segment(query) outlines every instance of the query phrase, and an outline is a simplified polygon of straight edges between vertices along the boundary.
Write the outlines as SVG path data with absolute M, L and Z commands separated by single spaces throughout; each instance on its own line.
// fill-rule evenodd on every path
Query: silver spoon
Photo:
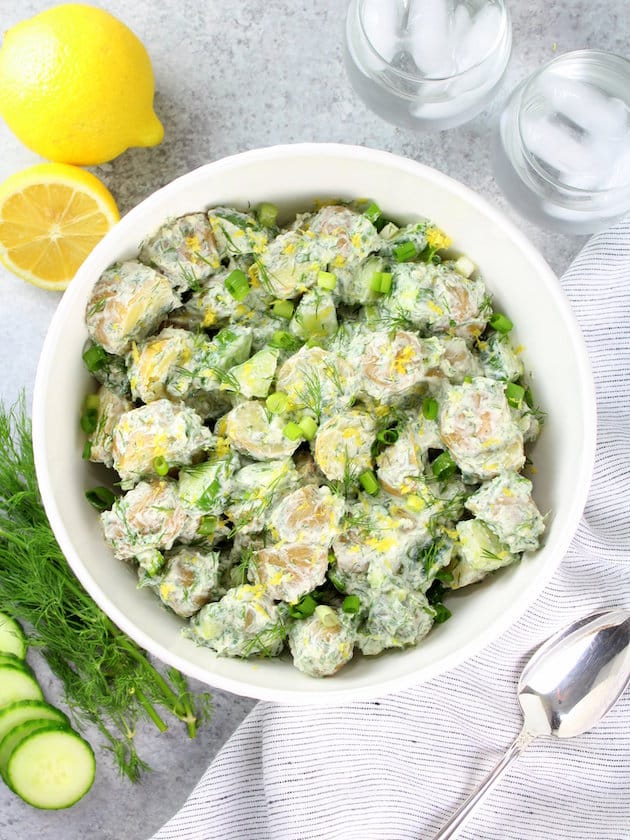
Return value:
M 518 699 L 524 715 L 523 728 L 502 759 L 437 834 L 433 840 L 446 840 L 455 836 L 476 807 L 494 786 L 508 767 L 536 737 L 552 735 L 561 738 L 575 737 L 592 728 L 612 707 L 630 681 L 630 611 L 621 608 L 594 614 L 579 620 L 555 634 L 536 651 L 523 670 L 518 685 Z

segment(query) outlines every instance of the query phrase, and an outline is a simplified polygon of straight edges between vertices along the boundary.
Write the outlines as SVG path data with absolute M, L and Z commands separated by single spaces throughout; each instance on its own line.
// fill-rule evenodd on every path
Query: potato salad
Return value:
M 535 407 L 508 316 L 494 308 L 479 271 L 468 257 L 453 252 L 447 235 L 426 219 L 389 220 L 374 202 L 324 203 L 279 224 L 277 207 L 265 203 L 252 210 L 218 207 L 169 220 L 139 246 L 137 257 L 110 266 L 96 282 L 85 312 L 89 338 L 82 359 L 99 384 L 84 403 L 80 422 L 87 437 L 83 457 L 112 469 L 110 487 L 89 488 L 87 498 L 99 509 L 104 538 L 116 558 L 137 567 L 140 587 L 149 587 L 165 606 L 184 620 L 184 634 L 224 657 L 290 656 L 297 669 L 315 678 L 333 675 L 354 658 L 418 644 L 434 625 L 450 618 L 447 593 L 475 583 L 538 547 L 544 524 L 525 474 L 526 448 L 539 434 L 541 414 Z

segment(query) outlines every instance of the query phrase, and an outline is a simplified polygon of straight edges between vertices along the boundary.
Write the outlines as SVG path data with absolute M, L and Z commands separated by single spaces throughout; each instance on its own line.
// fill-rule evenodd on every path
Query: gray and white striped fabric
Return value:
M 494 764 L 519 731 L 521 719 L 514 692 L 518 674 L 532 649 L 563 625 L 594 610 L 630 603 L 630 218 L 591 239 L 561 281 L 584 331 L 596 379 L 599 418 L 598 451 L 591 493 L 578 533 L 551 583 L 517 624 L 468 663 L 423 685 L 371 702 L 361 702 L 334 709 L 296 708 L 260 702 L 215 759 L 180 812 L 155 835 L 154 840 L 397 840 L 430 838 Z M 573 740 L 540 739 L 532 744 L 459 834 L 464 840 L 560 840 L 628 840 L 630 836 L 630 691 L 593 731 Z

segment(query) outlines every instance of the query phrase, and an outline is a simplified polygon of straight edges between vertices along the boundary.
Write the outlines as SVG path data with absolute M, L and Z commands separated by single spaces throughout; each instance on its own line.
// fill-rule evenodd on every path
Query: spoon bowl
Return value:
M 558 632 L 540 647 L 525 666 L 518 684 L 518 697 L 524 716 L 524 727 L 531 735 L 542 736 L 551 735 L 561 738 L 575 737 L 592 728 L 608 711 L 624 690 L 630 678 L 630 612 L 619 609 L 595 614 L 580 620 Z
M 549 638 L 532 656 L 523 670 L 518 685 L 518 699 L 524 715 L 524 723 L 521 732 L 501 760 L 437 834 L 433 840 L 446 840 L 455 836 L 470 816 L 473 810 L 494 786 L 509 766 L 536 737 L 547 736 L 566 738 L 577 736 L 594 727 L 616 702 L 630 681 L 630 611 L 619 608 L 592 614 L 573 623 Z

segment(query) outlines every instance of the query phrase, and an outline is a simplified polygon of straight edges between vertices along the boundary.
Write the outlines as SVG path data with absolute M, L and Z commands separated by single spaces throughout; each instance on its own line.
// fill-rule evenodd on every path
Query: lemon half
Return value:
M 94 247 L 120 218 L 114 198 L 102 182 L 89 172 L 64 164 L 48 163 L 34 166 L 12 175 L 0 185 L 0 261 L 12 272 L 25 280 L 43 288 L 54 290 L 65 289 L 84 260 Z

